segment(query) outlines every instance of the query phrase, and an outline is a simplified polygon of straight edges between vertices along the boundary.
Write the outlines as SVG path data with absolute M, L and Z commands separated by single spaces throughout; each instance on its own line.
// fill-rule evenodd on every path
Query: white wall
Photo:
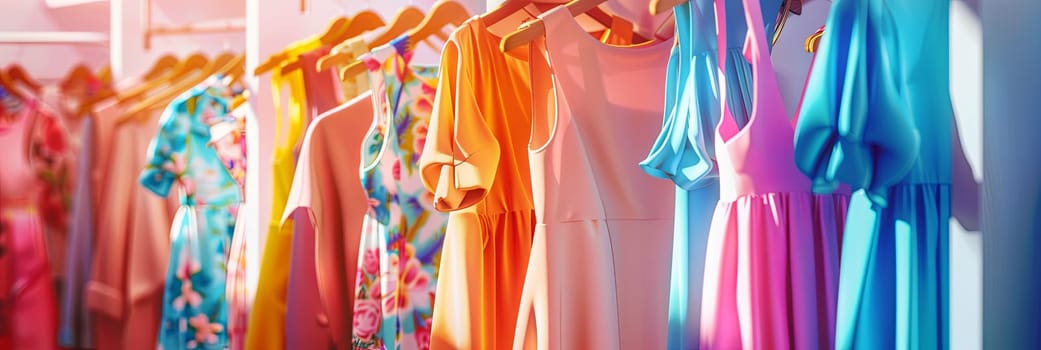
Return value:
M 976 181 L 983 181 L 983 141 L 982 137 L 983 111 L 983 64 L 982 31 L 977 0 L 953 0 L 951 4 L 950 31 L 950 59 L 951 95 L 963 151 L 972 169 Z M 963 224 L 952 217 L 950 231 L 950 313 L 951 350 L 982 348 L 983 281 L 982 268 L 982 237 L 979 227 L 972 227 L 977 223 L 967 222 Z M 959 186 L 956 190 L 964 191 L 979 190 Z

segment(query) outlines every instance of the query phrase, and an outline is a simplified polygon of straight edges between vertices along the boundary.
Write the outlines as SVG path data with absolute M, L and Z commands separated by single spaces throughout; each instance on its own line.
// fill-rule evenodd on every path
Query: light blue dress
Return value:
M 715 161 L 714 142 L 715 128 L 722 112 L 719 99 L 718 66 L 714 6 L 713 1 L 693 1 L 674 7 L 677 44 L 671 53 L 668 69 L 664 120 L 663 129 L 647 157 L 640 165 L 650 175 L 675 182 L 676 188 L 668 331 L 668 349 L 691 349 L 698 348 L 701 311 L 701 295 L 707 237 L 715 208 L 719 200 L 719 184 Z M 749 62 L 742 57 L 745 35 L 728 35 L 726 74 L 729 96 L 742 96 L 740 100 L 731 102 L 734 118 L 742 124 L 747 122 L 751 104 L 752 74 Z M 727 0 L 728 12 L 727 33 L 747 33 L 742 0 Z M 773 33 L 774 25 L 782 0 L 762 0 L 767 34 Z
M 59 345 L 66 348 L 95 348 L 92 316 L 86 305 L 85 289 L 90 279 L 92 262 L 94 227 L 94 212 L 92 198 L 93 190 L 91 176 L 93 169 L 93 118 L 84 118 L 81 127 L 81 145 L 77 167 L 77 181 L 73 197 L 72 210 L 66 249 L 67 254 L 61 299 L 58 340 Z
M 171 246 L 158 343 L 158 349 L 224 349 L 228 347 L 226 287 L 227 261 L 239 206 L 243 198 L 241 188 L 229 169 L 239 165 L 226 163 L 211 143 L 210 127 L 234 117 L 229 114 L 230 92 L 211 81 L 179 97 L 164 111 L 159 132 L 149 147 L 149 163 L 139 179 L 142 186 L 165 198 L 175 182 L 180 186 L 182 204 L 175 217 L 171 229 Z
M 952 162 L 952 111 L 949 90 L 949 0 L 896 0 L 883 2 L 864 0 L 835 0 L 807 86 L 797 128 L 795 158 L 801 170 L 815 180 L 815 191 L 830 192 L 840 183 L 850 184 L 855 191 L 851 199 L 842 249 L 836 328 L 836 349 L 949 349 L 948 237 Z

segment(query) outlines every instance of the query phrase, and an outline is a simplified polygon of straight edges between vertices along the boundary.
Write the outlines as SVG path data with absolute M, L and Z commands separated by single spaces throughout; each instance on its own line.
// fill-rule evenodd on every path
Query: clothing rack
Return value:
M 198 22 L 184 25 L 154 25 L 152 21 L 152 2 L 155 0 L 146 0 L 144 6 L 144 48 L 149 51 L 151 40 L 154 36 L 163 35 L 179 35 L 192 34 L 215 33 L 243 31 L 244 33 L 246 26 L 246 22 L 245 18 L 238 18 L 211 20 Z
M 53 31 L 43 31 L 41 32 L 0 32 L 0 44 L 41 44 L 64 45 L 72 44 L 93 45 L 108 45 L 109 41 L 109 37 L 107 33 L 93 32 Z
M 88 4 L 93 3 L 102 3 L 110 1 L 108 0 L 45 0 L 46 5 L 51 8 L 56 8 L 69 7 Z

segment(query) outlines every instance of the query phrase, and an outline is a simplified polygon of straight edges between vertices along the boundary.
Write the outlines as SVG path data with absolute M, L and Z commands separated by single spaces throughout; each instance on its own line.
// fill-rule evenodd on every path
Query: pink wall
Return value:
M 47 6 L 43 0 L 0 0 L 0 32 L 51 31 L 76 31 L 107 32 L 109 28 L 108 18 L 109 6 L 104 2 L 71 7 L 52 9 Z M 59 79 L 74 65 L 81 62 L 97 68 L 108 62 L 109 49 L 105 46 L 97 45 L 66 45 L 14 44 L 0 43 L 0 66 L 16 62 L 25 67 L 34 78 L 41 80 L 50 80 Z
M 159 56 L 168 53 L 174 53 L 182 56 L 195 52 L 202 52 L 211 56 L 224 51 L 244 52 L 245 46 L 245 31 L 217 33 L 157 36 L 152 39 L 150 49 L 146 50 L 144 46 L 143 34 L 144 30 L 143 16 L 146 0 L 110 0 L 112 9 L 111 21 L 113 30 L 112 47 L 112 61 L 117 77 L 128 77 L 137 76 L 146 71 Z M 186 24 L 202 21 L 234 18 L 245 19 L 245 0 L 152 0 L 152 26 Z
M 118 77 L 136 76 L 145 71 L 158 56 L 167 53 L 186 54 L 197 50 L 210 54 L 225 50 L 243 51 L 245 44 L 245 32 L 218 34 L 165 36 L 153 38 L 151 50 L 145 50 L 143 46 L 143 18 L 145 0 L 118 0 L 100 1 L 74 6 L 51 8 L 42 0 L 0 1 L 0 32 L 53 31 L 81 31 L 111 33 L 110 45 L 30 44 L 0 44 L 0 64 L 17 62 L 25 67 L 36 79 L 51 80 L 62 77 L 74 64 L 83 63 L 95 68 L 111 63 Z M 184 24 L 201 20 L 235 17 L 243 18 L 245 14 L 245 0 L 153 0 L 153 24 Z

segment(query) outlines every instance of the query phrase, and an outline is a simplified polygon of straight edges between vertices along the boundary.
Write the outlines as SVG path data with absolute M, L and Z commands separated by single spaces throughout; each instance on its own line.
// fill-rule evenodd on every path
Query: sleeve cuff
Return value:
M 153 193 L 161 197 L 167 197 L 175 179 L 174 174 L 152 166 L 148 166 L 142 173 L 139 179 L 139 183 Z
M 482 184 L 491 184 L 494 175 L 483 172 L 471 163 L 467 161 L 451 166 L 442 166 L 438 183 L 434 192 L 434 205 L 436 210 L 443 211 L 457 210 L 469 207 L 483 200 L 487 193 L 488 186 Z
M 123 299 L 120 295 L 119 291 L 112 287 L 96 281 L 89 281 L 86 287 L 85 296 L 87 308 L 105 315 L 114 319 L 122 319 L 124 314 L 123 304 Z

